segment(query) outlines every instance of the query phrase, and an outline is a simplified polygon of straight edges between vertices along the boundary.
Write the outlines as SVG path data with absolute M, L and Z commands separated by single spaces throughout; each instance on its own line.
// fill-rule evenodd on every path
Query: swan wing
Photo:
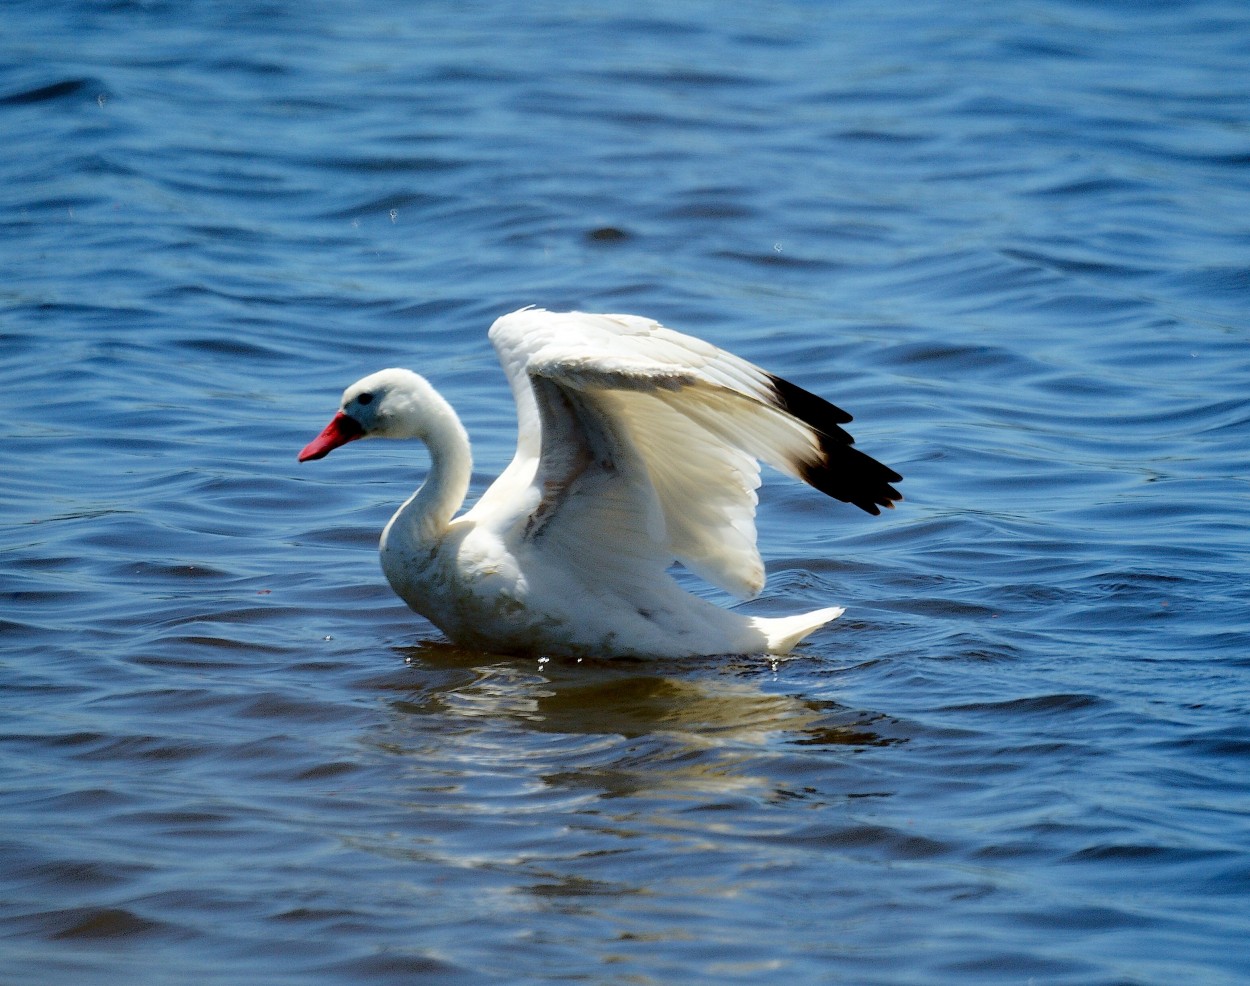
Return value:
M 556 542 L 587 564 L 609 569 L 628 559 L 647 570 L 660 570 L 676 559 L 714 584 L 744 598 L 757 594 L 764 584 L 764 568 L 756 544 L 755 516 L 760 460 L 873 514 L 901 497 L 891 484 L 902 477 L 854 448 L 841 425 L 852 420 L 843 410 L 717 347 L 636 316 L 561 313 L 528 308 L 497 319 L 490 334 L 518 403 L 518 453 L 488 494 L 515 496 L 523 484 L 530 492 L 525 536 Z

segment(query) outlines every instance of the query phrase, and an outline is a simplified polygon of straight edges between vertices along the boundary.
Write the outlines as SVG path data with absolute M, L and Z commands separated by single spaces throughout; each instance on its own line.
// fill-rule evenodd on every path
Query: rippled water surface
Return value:
M 203 3 L 11 1 L 0 34 L 0 370 L 5 406 L 0 447 L 0 969 L 21 984 L 526 984 L 1229 984 L 1250 981 L 1250 535 L 1250 8 L 1238 0 L 1205 2 L 803 3 Z M 752 611 L 778 613 L 840 602 L 849 612 L 788 661 L 538 662 L 456 650 L 390 595 L 376 563 L 376 535 L 425 468 L 419 447 L 371 443 L 304 466 L 294 460 L 356 376 L 395 363 L 424 371 L 460 410 L 474 438 L 478 489 L 510 458 L 514 410 L 484 334 L 494 316 L 522 305 L 645 313 L 724 345 L 850 409 L 861 446 L 905 474 L 900 509 L 875 519 L 771 474 L 762 492 L 760 530 L 771 581 Z

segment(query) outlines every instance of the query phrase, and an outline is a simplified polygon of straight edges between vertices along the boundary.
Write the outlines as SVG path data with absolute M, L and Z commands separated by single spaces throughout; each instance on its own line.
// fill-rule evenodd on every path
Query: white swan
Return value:
M 381 565 L 396 594 L 460 645 L 500 652 L 543 655 L 680 656 L 731 653 L 788 653 L 799 641 L 843 612 L 838 606 L 783 618 L 745 617 L 683 591 L 668 571 L 674 560 L 740 598 L 757 595 L 765 580 L 754 524 L 760 460 L 874 515 L 900 498 L 897 473 L 852 447 L 852 438 L 839 426 L 852 420 L 843 410 L 712 345 L 637 316 L 550 312 L 529 307 L 497 319 L 489 332 L 517 402 L 519 434 L 515 458 L 470 510 L 455 518 L 469 487 L 471 468 L 470 441 L 454 410 L 420 375 L 404 369 L 381 370 L 348 387 L 333 421 L 299 455 L 300 461 L 320 458 L 358 437 L 421 438 L 432 459 L 427 479 L 393 516 L 381 536 Z

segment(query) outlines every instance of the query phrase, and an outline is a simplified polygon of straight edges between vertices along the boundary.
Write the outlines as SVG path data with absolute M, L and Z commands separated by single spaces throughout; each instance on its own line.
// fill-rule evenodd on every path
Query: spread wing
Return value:
M 852 419 L 843 410 L 716 347 L 637 316 L 557 313 L 525 308 L 497 320 L 489 332 L 517 402 L 519 431 L 517 452 L 509 467 L 482 500 L 529 492 L 525 537 L 544 540 L 586 564 L 618 568 L 623 555 L 648 570 L 664 568 L 676 559 L 712 583 L 744 598 L 757 594 L 764 584 L 764 567 L 756 546 L 755 513 L 762 461 L 872 515 L 902 497 L 892 485 L 902 477 L 856 449 L 841 426 Z

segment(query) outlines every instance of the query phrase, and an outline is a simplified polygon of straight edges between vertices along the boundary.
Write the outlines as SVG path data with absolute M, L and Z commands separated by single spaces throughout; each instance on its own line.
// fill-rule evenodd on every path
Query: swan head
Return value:
M 428 409 L 442 402 L 425 379 L 407 369 L 385 369 L 363 378 L 346 389 L 338 411 L 322 432 L 299 453 L 299 462 L 320 459 L 339 447 L 357 439 L 376 437 L 401 439 L 425 437 Z

